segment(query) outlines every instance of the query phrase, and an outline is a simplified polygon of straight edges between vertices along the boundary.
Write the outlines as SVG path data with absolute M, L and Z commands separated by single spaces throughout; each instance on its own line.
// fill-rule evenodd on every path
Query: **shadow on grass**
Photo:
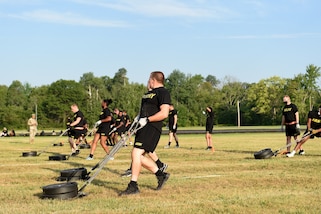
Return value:
M 236 153 L 249 154 L 253 154 L 258 151 L 248 151 L 234 150 L 220 150 L 222 151 L 232 153 Z

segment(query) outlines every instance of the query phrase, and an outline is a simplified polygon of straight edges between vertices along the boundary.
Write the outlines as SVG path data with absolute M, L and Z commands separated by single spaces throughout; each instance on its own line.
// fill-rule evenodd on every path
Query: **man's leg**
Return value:
M 96 133 L 94 136 L 94 138 L 92 142 L 89 156 L 85 159 L 87 160 L 93 160 L 94 153 L 96 149 L 98 140 L 100 139 L 100 133 Z
M 176 133 L 177 132 L 173 133 L 174 138 L 176 142 L 176 146 L 178 149 L 179 145 L 178 138 Z
M 167 173 L 160 170 L 153 160 L 149 158 L 144 156 L 145 155 L 141 155 L 141 162 L 142 166 L 153 173 L 154 173 L 157 178 L 158 182 L 158 186 L 157 186 L 156 190 L 160 190 L 169 178 L 170 174 Z
M 131 170 L 132 172 L 131 176 L 131 180 L 128 185 L 125 191 L 121 192 L 120 195 L 126 195 L 135 194 L 139 193 L 138 184 L 137 185 L 138 176 L 139 176 L 142 165 L 141 156 L 143 156 L 144 152 L 144 150 L 143 149 L 139 149 L 134 147 L 132 151 L 132 157 Z
M 287 153 L 290 153 L 291 147 L 290 143 L 291 145 L 291 136 L 286 136 L 286 141 L 287 149 Z
M 157 156 L 155 151 L 153 152 L 149 152 L 148 154 L 152 160 L 156 163 L 157 167 L 163 172 L 165 172 L 168 167 L 168 165 L 160 161 L 159 157 Z
M 101 136 L 100 141 L 100 143 L 106 153 L 109 154 L 109 149 L 106 143 L 107 143 L 107 136 Z
M 163 148 L 170 148 L 171 142 L 172 142 L 173 134 L 170 130 L 169 132 L 169 138 L 168 145 L 167 145 Z

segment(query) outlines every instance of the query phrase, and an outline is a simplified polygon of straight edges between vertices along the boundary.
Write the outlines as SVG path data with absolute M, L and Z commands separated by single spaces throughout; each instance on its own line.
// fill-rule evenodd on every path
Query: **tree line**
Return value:
M 321 103 L 320 90 L 317 84 L 320 75 L 320 67 L 311 64 L 306 67 L 306 71 L 291 78 L 283 78 L 276 76 L 261 80 L 256 83 L 239 82 L 231 77 L 226 77 L 222 80 L 218 80 L 214 75 L 203 76 L 186 74 L 178 70 L 173 70 L 166 78 L 165 87 L 170 91 L 174 107 L 178 110 L 179 126 L 183 127 L 190 126 L 205 126 L 205 117 L 203 112 L 207 106 L 211 106 L 215 114 L 215 124 L 235 126 L 240 121 L 240 126 L 261 125 L 277 125 L 281 123 L 283 103 L 282 97 L 287 94 L 291 97 L 292 102 L 298 106 L 301 124 L 306 123 L 308 112 L 313 108 L 318 108 Z M 76 103 L 84 114 L 91 127 L 97 121 L 101 108 L 102 99 L 110 98 L 114 101 L 110 106 L 111 111 L 114 107 L 126 111 L 132 118 L 136 116 L 139 110 L 142 95 L 147 91 L 146 84 L 130 83 L 126 75 L 128 71 L 124 68 L 120 68 L 113 77 L 104 76 L 96 77 L 92 72 L 84 73 L 78 82 L 73 80 L 59 80 L 47 85 L 33 87 L 28 83 L 23 84 L 17 80 L 13 81 L 10 86 L 0 85 L 0 124 L 11 129 L 25 129 L 27 121 L 32 113 L 36 113 L 40 129 L 53 128 L 65 129 L 67 117 L 72 116 L 70 109 L 71 104 Z

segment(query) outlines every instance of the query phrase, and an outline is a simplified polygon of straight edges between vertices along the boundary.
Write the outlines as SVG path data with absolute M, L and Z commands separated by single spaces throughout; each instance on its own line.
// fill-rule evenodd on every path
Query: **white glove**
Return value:
M 100 120 L 96 122 L 95 125 L 96 127 L 100 125 L 102 122 L 101 120 Z
M 176 125 L 173 125 L 173 129 L 176 129 Z
M 205 111 L 203 111 L 201 112 L 205 115 L 206 114 Z
M 113 131 L 114 133 L 117 129 L 115 126 L 113 129 Z
M 140 118 L 138 122 L 141 128 L 145 126 L 149 121 L 147 117 L 143 117 L 145 118 Z
M 300 129 L 300 124 L 298 122 L 296 125 L 297 130 L 298 129 Z

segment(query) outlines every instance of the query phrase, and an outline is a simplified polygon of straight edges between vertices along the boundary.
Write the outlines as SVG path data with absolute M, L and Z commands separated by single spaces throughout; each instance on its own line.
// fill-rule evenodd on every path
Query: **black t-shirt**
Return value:
M 206 127 L 212 127 L 214 124 L 214 112 L 212 111 L 210 112 L 206 111 L 207 113 L 206 123 Z
M 124 124 L 120 127 L 119 128 L 125 127 L 125 123 L 126 124 L 124 115 L 120 116 L 121 115 L 118 115 L 115 122 L 115 126 L 118 127 L 121 123 L 122 121 L 123 123 Z
M 160 111 L 160 106 L 164 104 L 168 104 L 168 106 L 171 102 L 171 99 L 170 94 L 167 89 L 166 90 L 163 86 L 158 88 L 152 89 L 152 90 L 143 95 L 141 105 L 140 116 L 141 118 L 146 117 L 148 117 L 153 115 Z M 162 127 L 162 121 L 157 121 L 159 122 L 152 122 L 151 124 L 161 131 Z
M 311 119 L 311 127 L 309 128 L 316 129 L 320 129 L 321 127 L 321 116 L 319 112 L 320 111 L 314 110 L 312 111 L 310 111 L 308 115 L 308 118 Z
M 77 127 L 83 127 L 84 125 L 84 114 L 79 110 L 78 112 L 74 113 L 73 120 L 74 121 L 76 121 L 79 116 L 81 119 L 79 123 L 74 126 Z
M 128 114 L 124 115 L 123 114 L 124 120 L 124 124 L 126 127 L 127 122 L 131 123 L 130 122 L 130 119 Z
M 296 105 L 291 103 L 292 104 L 286 105 L 284 106 L 283 111 L 283 115 L 285 119 L 285 122 L 288 123 L 295 121 L 296 121 L 295 113 L 298 112 L 298 109 Z
M 175 119 L 174 121 L 174 116 L 177 115 L 177 111 L 178 110 L 174 109 L 170 111 L 169 114 L 169 127 L 172 127 L 174 125 Z
M 104 108 L 101 112 L 99 116 L 99 120 L 102 120 L 108 117 L 109 116 L 111 116 L 111 112 L 110 112 L 109 108 Z M 102 122 L 99 127 L 102 128 L 110 128 L 110 121 L 108 122 Z

